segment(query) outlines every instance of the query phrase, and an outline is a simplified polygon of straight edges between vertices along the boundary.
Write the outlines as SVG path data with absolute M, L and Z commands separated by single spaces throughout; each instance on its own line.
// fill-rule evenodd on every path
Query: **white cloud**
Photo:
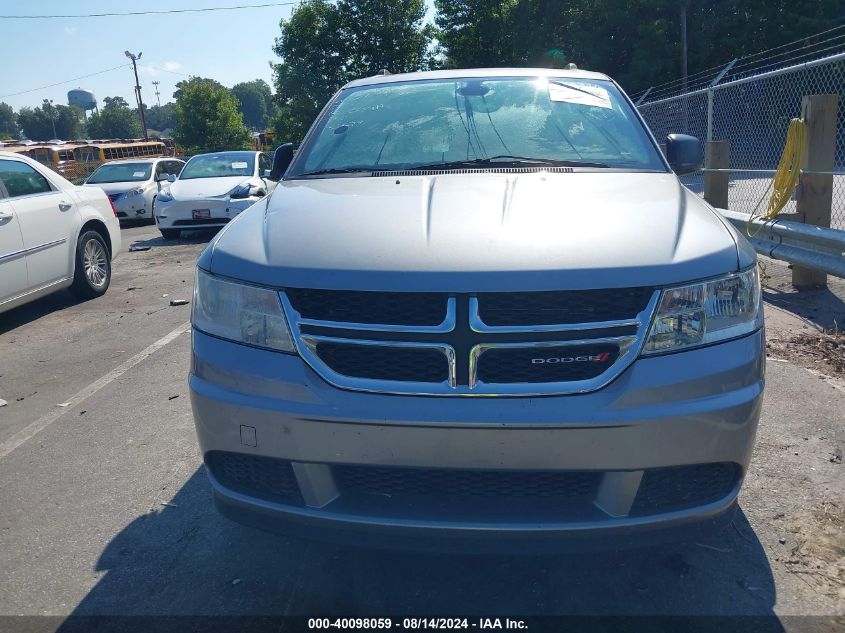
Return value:
M 72 35 L 77 32 L 77 28 L 72 26 L 64 26 L 63 29 L 66 35 Z
M 138 64 L 139 72 L 150 77 L 156 77 L 160 76 L 162 72 L 178 72 L 183 68 L 182 64 L 176 61 L 169 60 L 164 62 L 163 64 Z

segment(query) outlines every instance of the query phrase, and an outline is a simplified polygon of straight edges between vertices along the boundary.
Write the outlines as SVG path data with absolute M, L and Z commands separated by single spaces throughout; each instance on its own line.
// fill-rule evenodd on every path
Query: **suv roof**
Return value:
M 610 80 L 608 76 L 602 73 L 580 70 L 572 70 L 541 68 L 482 68 L 480 69 L 461 69 L 415 72 L 386 75 L 379 75 L 355 80 L 346 84 L 344 88 L 378 84 L 435 79 L 494 77 L 565 77 L 604 80 Z

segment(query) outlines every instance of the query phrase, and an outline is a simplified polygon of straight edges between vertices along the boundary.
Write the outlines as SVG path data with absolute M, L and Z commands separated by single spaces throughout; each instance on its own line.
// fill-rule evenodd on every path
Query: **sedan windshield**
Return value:
M 218 153 L 199 155 L 190 159 L 181 172 L 179 179 L 184 180 L 189 179 L 210 178 L 240 176 L 249 177 L 254 174 L 255 154 L 251 152 L 222 152 Z
M 342 91 L 335 99 L 291 169 L 289 177 L 416 168 L 458 168 L 495 166 L 553 166 L 557 165 L 667 171 L 657 151 L 634 112 L 612 82 L 570 78 L 472 78 L 413 81 L 363 86 Z
M 150 178 L 152 167 L 152 163 L 122 163 L 118 164 L 105 164 L 100 167 L 85 181 L 90 184 L 98 184 L 124 182 L 143 182 Z

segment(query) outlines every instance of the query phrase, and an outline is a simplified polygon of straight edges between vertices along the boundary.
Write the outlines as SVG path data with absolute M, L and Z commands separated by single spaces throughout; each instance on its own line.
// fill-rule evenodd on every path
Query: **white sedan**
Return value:
M 149 158 L 147 159 L 132 159 L 113 161 L 103 164 L 86 179 L 85 185 L 99 187 L 107 194 L 114 204 L 119 219 L 153 219 L 152 211 L 155 200 L 164 183 L 168 181 L 169 176 L 178 176 L 185 162 L 174 158 Z
M 165 240 L 178 238 L 182 229 L 220 228 L 244 210 L 271 192 L 277 183 L 269 178 L 272 166 L 270 157 L 263 152 L 247 151 L 228 151 L 197 155 L 189 160 L 177 178 L 171 178 L 170 185 L 158 194 L 154 208 L 154 219 Z
M 104 294 L 108 288 L 111 276 L 111 262 L 121 245 L 120 226 L 113 206 L 103 190 L 86 187 L 77 187 L 40 163 L 15 153 L 0 151 L 0 313 L 68 286 L 80 298 L 93 298 Z

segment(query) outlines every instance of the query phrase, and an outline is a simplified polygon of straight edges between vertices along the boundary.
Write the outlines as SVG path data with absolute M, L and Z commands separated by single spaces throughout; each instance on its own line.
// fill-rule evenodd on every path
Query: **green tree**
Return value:
M 66 140 L 74 139 L 79 137 L 82 129 L 80 111 L 71 106 L 55 105 L 45 99 L 40 107 L 32 108 L 21 108 L 18 114 L 18 124 L 26 137 L 32 140 L 41 141 L 59 138 Z
M 180 97 L 184 86 L 193 81 L 199 79 L 212 85 L 217 88 L 227 89 L 220 83 L 214 79 L 206 78 L 194 77 L 189 78 L 191 79 L 178 81 L 176 85 L 176 90 L 173 94 L 173 98 L 177 101 Z
M 199 78 L 193 78 L 180 83 L 179 94 L 175 105 L 176 123 L 174 138 L 189 154 L 211 151 L 234 150 L 248 148 L 251 137 L 249 131 L 243 124 L 243 118 L 238 109 L 238 102 L 228 89 L 222 87 L 219 83 Z
M 268 115 L 272 112 L 273 104 L 271 87 L 261 78 L 253 81 L 240 83 L 233 86 L 231 90 L 239 103 L 239 110 L 243 115 L 244 121 L 247 126 L 260 130 L 264 129 L 267 123 Z
M 129 106 L 128 102 L 121 96 L 109 97 L 108 96 L 103 98 L 104 109 L 111 108 L 128 108 Z
M 352 79 L 375 74 L 383 70 L 396 73 L 428 68 L 433 63 L 429 48 L 433 33 L 432 28 L 423 24 L 425 5 L 423 0 L 307 0 L 294 10 L 290 18 L 281 22 L 281 35 L 276 39 L 274 51 L 282 60 L 275 68 L 275 85 L 279 110 L 272 121 L 280 140 L 300 141 L 319 110 L 337 89 Z
M 681 51 L 680 0 L 435 0 L 437 37 L 445 53 L 447 67 L 512 66 L 558 66 L 572 61 L 582 68 L 608 73 L 630 91 L 678 79 L 681 75 Z M 725 64 L 733 58 L 755 53 L 821 32 L 842 19 L 842 0 L 685 0 L 687 4 L 689 73 Z M 788 63 L 789 54 L 777 59 L 778 64 Z
M 122 138 L 124 139 L 139 138 L 142 134 L 137 111 L 119 103 L 127 104 L 121 97 L 110 98 L 106 97 L 104 101 L 105 105 L 99 113 L 93 113 L 88 120 L 87 127 L 88 137 L 96 139 Z
M 7 138 L 16 138 L 18 134 L 18 130 L 16 116 L 12 107 L 3 102 L 0 102 L 0 139 Z
M 176 122 L 176 115 L 174 103 L 166 103 L 160 106 L 155 105 L 145 109 L 145 116 L 148 128 L 154 130 L 161 132 L 175 128 Z

